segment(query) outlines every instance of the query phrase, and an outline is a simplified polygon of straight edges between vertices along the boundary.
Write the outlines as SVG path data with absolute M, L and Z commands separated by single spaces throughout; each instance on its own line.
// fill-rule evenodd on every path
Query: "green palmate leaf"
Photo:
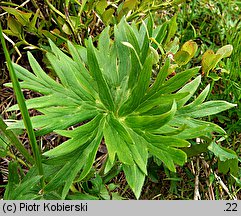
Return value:
M 184 152 L 184 151 L 174 148 L 168 147 L 151 145 L 149 148 L 150 148 L 150 153 L 160 159 L 170 171 L 175 172 L 176 172 L 175 164 L 177 164 L 183 166 L 184 164 L 187 160 L 187 156 Z
M 211 140 L 212 132 L 225 133 L 222 128 L 212 123 L 196 119 L 195 118 L 209 116 L 233 107 L 235 105 L 221 101 L 212 101 L 204 102 L 209 92 L 208 85 L 199 96 L 195 97 L 194 94 L 198 88 L 201 81 L 201 76 L 193 78 L 199 72 L 199 67 L 192 68 L 179 72 L 169 79 L 168 75 L 171 67 L 170 60 L 166 60 L 154 81 L 152 75 L 153 70 L 158 68 L 157 49 L 163 51 L 165 36 L 167 43 L 175 32 L 175 16 L 169 24 L 165 23 L 155 29 L 153 20 L 147 20 L 138 25 L 133 22 L 131 26 L 123 19 L 118 25 L 114 26 L 114 36 L 108 27 L 100 34 L 97 49 L 90 38 L 87 42 L 87 48 L 67 42 L 71 57 L 58 48 L 54 43 L 50 41 L 51 51 L 47 52 L 47 57 L 58 79 L 56 81 L 43 71 L 33 56 L 29 52 L 28 57 L 33 73 L 15 64 L 16 74 L 21 81 L 20 86 L 43 94 L 39 97 L 27 100 L 26 104 L 28 109 L 37 109 L 41 114 L 30 118 L 37 135 L 43 135 L 51 132 L 55 132 L 68 138 L 65 142 L 43 154 L 43 161 L 46 180 L 45 193 L 43 197 L 57 197 L 63 199 L 67 197 L 72 184 L 78 182 L 87 177 L 93 165 L 100 143 L 104 143 L 107 148 L 107 161 L 103 169 L 104 173 L 113 171 L 117 164 L 122 164 L 127 181 L 137 198 L 140 197 L 143 184 L 147 173 L 147 161 L 150 156 L 157 158 L 168 168 L 174 172 L 177 164 L 181 166 L 187 161 L 187 155 L 194 154 L 187 151 L 190 146 L 189 140 L 199 137 Z M 196 47 L 194 43 L 189 42 L 182 47 L 192 57 L 195 53 Z M 109 197 L 99 184 L 93 189 L 106 198 Z M 23 121 L 17 121 L 8 128 L 24 128 Z M 8 110 L 17 110 L 19 105 L 15 105 Z M 35 176 L 37 168 L 28 175 Z M 167 34 L 167 26 L 171 32 Z M 174 28 L 170 27 L 172 22 Z M 191 98 L 192 102 L 188 103 Z
M 99 130 L 94 140 L 91 142 L 90 147 L 85 149 L 82 156 L 80 157 L 84 160 L 82 162 L 81 160 L 81 164 L 84 164 L 82 171 L 78 179 L 79 180 L 81 180 L 85 178 L 91 169 L 96 156 L 96 154 L 102 138 L 102 131 Z M 77 167 L 74 167 L 74 168 L 71 173 L 66 182 L 64 188 L 62 192 L 62 198 L 64 199 L 66 196 L 72 183 L 78 172 L 79 171 Z M 78 163 L 80 163 L 80 161 L 79 159 Z M 103 124 L 100 125 L 103 126 Z
M 130 148 L 134 158 L 134 160 L 136 164 L 143 173 L 147 175 L 147 167 L 146 167 L 148 156 L 148 142 L 142 137 L 137 133 L 132 130 L 129 131 L 129 132 L 132 138 L 133 142 L 134 145 L 131 145 Z
M 127 23 L 123 18 L 121 22 L 124 28 L 124 30 L 128 40 L 127 40 L 131 45 L 132 43 L 132 45 L 137 52 L 137 54 L 139 54 L 141 50 L 140 51 L 140 47 L 138 43 L 137 35 L 135 35 L 133 28 L 129 25 Z
M 67 154 L 74 151 L 75 150 L 90 140 L 92 140 L 96 135 L 96 129 L 98 128 L 100 120 L 101 120 L 102 116 L 100 115 L 98 116 L 97 116 L 92 120 L 88 123 L 72 131 L 59 131 L 57 130 L 56 132 L 61 135 L 72 138 L 72 139 L 69 140 L 60 145 L 53 149 L 45 153 L 44 155 L 50 157 L 55 157 Z
M 185 113 L 187 111 L 188 113 L 188 110 L 192 110 L 195 106 L 202 104 L 206 98 L 208 94 L 210 89 L 210 85 L 207 85 L 206 87 L 195 100 L 191 103 L 181 108 L 183 109 L 180 110 L 184 111 L 185 109 Z
M 169 105 L 173 104 L 173 101 L 179 102 L 182 99 L 186 97 L 186 96 L 190 94 L 187 92 L 182 92 L 184 93 L 168 94 L 162 94 L 158 97 L 153 99 L 151 97 L 150 99 L 145 101 L 146 102 L 141 103 L 135 111 L 135 113 L 142 114 L 143 116 L 143 113 L 147 112 L 157 106 L 161 104 L 162 105 Z M 179 104 L 178 102 L 177 104 Z
M 170 137 L 168 136 L 154 135 L 150 133 L 145 133 L 145 134 L 139 130 L 138 133 L 144 137 L 149 144 L 148 143 L 148 148 L 151 154 L 155 156 L 161 160 L 170 170 L 174 172 L 176 171 L 175 166 L 175 164 L 182 165 L 186 162 L 187 156 L 182 150 L 176 148 L 181 148 L 190 146 L 190 143 L 182 139 Z
M 203 125 L 197 126 L 193 128 L 189 128 L 186 124 L 185 126 L 186 126 L 185 130 L 184 130 L 177 134 L 173 135 L 175 137 L 183 139 L 193 139 L 199 136 L 200 137 L 207 137 L 205 136 L 211 132 L 211 131 L 215 130 L 212 126 L 208 125 Z M 200 132 L 201 131 L 203 132 Z
M 142 70 L 142 66 L 141 62 L 140 57 L 137 52 L 133 45 L 128 42 L 122 42 L 123 45 L 129 48 L 130 48 L 131 54 L 131 60 L 134 64 L 137 67 L 131 67 L 131 69 L 129 73 L 128 86 L 128 87 L 131 91 L 135 85 L 137 80 L 139 76 L 140 71 Z
M 209 134 L 209 136 L 211 131 L 223 134 L 225 134 L 225 132 L 222 128 L 217 125 L 213 123 L 200 120 L 192 118 L 191 118 L 188 116 L 178 116 L 178 115 L 170 121 L 170 125 L 177 126 L 182 126 L 183 124 L 186 125 L 186 130 L 187 128 L 191 128 L 195 129 L 196 127 L 205 126 L 206 128 L 206 130 L 204 131 L 199 131 L 200 135 Z M 206 133 L 207 132 L 209 133 Z
M 102 136 L 102 132 L 100 131 L 99 130 L 96 136 L 92 141 L 88 141 L 78 149 L 75 152 L 74 157 L 66 163 L 65 164 L 56 174 L 46 186 L 45 189 L 46 192 L 52 191 L 61 186 L 64 185 L 64 187 L 62 193 L 62 198 L 63 200 L 66 196 L 72 183 L 74 180 L 78 172 L 82 171 L 79 180 L 83 179 L 89 172 L 91 168 L 95 158 L 96 152 L 97 154 L 98 147 L 101 141 Z M 103 126 L 103 123 L 100 125 Z
M 41 128 L 40 130 L 36 132 L 37 137 L 38 136 L 49 133 L 50 132 L 57 129 L 64 129 L 79 122 L 93 118 L 97 113 L 97 111 L 95 110 L 89 110 L 83 109 L 81 112 L 81 107 L 72 107 L 68 108 L 62 107 L 57 107 L 50 109 L 46 110 L 38 109 L 43 113 L 46 115 L 41 115 L 33 117 L 32 120 L 33 126 L 37 128 Z M 8 129 L 20 128 L 24 128 L 23 122 L 20 121 L 15 124 L 10 125 Z M 65 118 L 65 121 L 63 121 L 63 118 Z
M 57 73 L 64 87 L 66 87 L 75 93 L 79 97 L 83 100 L 92 100 L 94 99 L 90 93 L 86 91 L 85 86 L 89 84 L 91 83 L 88 83 L 85 85 L 84 80 L 80 78 L 82 77 L 77 75 L 79 74 L 77 67 L 70 67 L 71 61 L 71 59 L 67 56 L 63 54 L 60 50 L 56 50 L 56 46 L 51 43 L 51 47 L 54 53 L 55 54 L 47 53 L 47 56 L 52 66 Z M 73 87 L 79 84 L 79 88 L 75 88 Z M 62 62 L 58 59 L 63 58 L 61 59 L 65 62 Z M 69 72 L 67 73 L 64 71 L 68 70 Z

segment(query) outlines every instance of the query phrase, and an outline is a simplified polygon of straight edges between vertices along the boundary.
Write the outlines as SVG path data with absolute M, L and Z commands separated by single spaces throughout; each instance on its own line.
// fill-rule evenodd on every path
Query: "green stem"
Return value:
M 37 143 L 35 135 L 30 118 L 28 111 L 23 94 L 21 90 L 20 85 L 19 83 L 12 64 L 8 50 L 3 36 L 2 30 L 2 26 L 0 24 L 0 36 L 2 45 L 6 60 L 7 60 L 7 65 L 15 94 L 22 116 L 23 120 L 29 139 L 30 144 L 32 149 L 36 165 L 37 166 L 39 175 L 42 176 L 41 181 L 41 187 L 44 188 L 44 176 L 42 164 L 41 160 L 41 156 L 39 147 Z
M 9 151 L 7 151 L 7 155 L 12 158 L 16 160 L 21 164 L 29 168 L 32 168 L 28 165 L 30 164 L 27 164 L 21 159 L 17 157 Z
M 0 129 L 10 142 L 11 144 L 17 148 L 17 149 L 25 158 L 30 164 L 34 164 L 34 160 L 27 150 L 24 147 L 17 137 L 11 130 L 7 130 L 7 126 L 1 117 L 0 115 Z
M 52 10 L 64 19 L 66 20 L 66 16 L 58 10 L 47 0 L 45 0 L 45 1 L 51 10 Z

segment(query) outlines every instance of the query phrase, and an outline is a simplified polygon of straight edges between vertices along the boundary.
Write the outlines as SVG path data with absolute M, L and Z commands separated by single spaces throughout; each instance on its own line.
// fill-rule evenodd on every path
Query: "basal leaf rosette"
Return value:
M 45 192 L 50 192 L 61 187 L 61 197 L 65 198 L 72 183 L 84 179 L 92 167 L 100 144 L 103 139 L 108 151 L 108 155 L 105 167 L 105 172 L 110 171 L 117 161 L 122 163 L 126 178 L 136 197 L 139 198 L 145 177 L 148 173 L 147 168 L 148 157 L 152 155 L 160 159 L 171 171 L 175 172 L 175 165 L 183 165 L 187 160 L 187 154 L 180 149 L 190 146 L 188 140 L 198 137 L 210 136 L 211 132 L 225 133 L 220 127 L 212 123 L 196 119 L 198 118 L 214 114 L 235 106 L 223 101 L 212 101 L 204 102 L 209 90 L 208 85 L 201 94 L 193 100 L 193 96 L 201 81 L 200 75 L 193 79 L 199 71 L 199 67 L 188 69 L 168 78 L 168 70 L 170 66 L 170 60 L 166 60 L 163 66 L 156 65 L 156 44 L 152 44 L 153 38 L 156 43 L 161 43 L 167 35 L 163 27 L 153 29 L 152 21 L 144 22 L 139 29 L 134 24 L 130 26 L 123 20 L 114 27 L 114 38 L 110 38 L 110 30 L 108 26 L 100 35 L 97 49 L 90 38 L 86 43 L 86 47 L 68 42 L 69 55 L 62 51 L 50 40 L 51 50 L 46 55 L 58 78 L 57 81 L 53 79 L 46 73 L 42 69 L 31 53 L 27 53 L 33 73 L 18 65 L 14 65 L 18 77 L 21 81 L 21 88 L 28 89 L 41 93 L 41 97 L 30 99 L 26 101 L 28 109 L 35 109 L 43 114 L 31 118 L 37 135 L 43 135 L 53 131 L 70 139 L 55 148 L 44 153 L 43 164 L 54 167 L 53 175 L 49 177 Z M 24 128 L 22 121 L 11 124 L 9 128 Z M 160 69 L 154 81 L 152 73 L 154 66 Z M 81 125 L 72 130 L 65 130 L 77 124 Z M 17 104 L 8 110 L 18 109 Z M 188 102 L 192 97 L 192 103 Z

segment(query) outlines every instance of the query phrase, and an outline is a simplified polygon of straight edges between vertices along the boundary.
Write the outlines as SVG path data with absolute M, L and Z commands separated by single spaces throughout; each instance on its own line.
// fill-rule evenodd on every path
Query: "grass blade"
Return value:
M 7 49 L 6 45 L 2 32 L 2 27 L 0 24 L 0 36 L 2 45 L 7 62 L 7 66 L 9 71 L 11 80 L 13 84 L 13 87 L 17 100 L 22 116 L 27 132 L 32 150 L 34 155 L 35 162 L 38 168 L 38 172 L 41 177 L 42 175 L 43 176 L 43 169 L 42 165 L 41 160 L 40 150 L 37 144 L 36 138 L 34 132 L 30 118 L 25 102 L 25 100 L 22 92 L 16 75 L 11 61 L 9 53 Z M 43 177 L 42 176 L 41 180 L 41 185 L 43 189 L 44 186 L 44 181 Z
M 0 118 L 0 129 L 6 137 L 7 137 L 11 144 L 15 146 L 18 150 L 25 158 L 29 163 L 34 164 L 34 159 L 32 157 L 24 147 L 16 136 L 11 130 L 7 130 L 7 126 L 1 117 Z

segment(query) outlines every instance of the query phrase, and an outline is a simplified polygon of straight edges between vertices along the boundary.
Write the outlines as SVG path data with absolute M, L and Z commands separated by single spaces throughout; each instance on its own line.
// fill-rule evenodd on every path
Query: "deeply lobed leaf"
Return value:
M 114 40 L 110 39 L 110 32 L 108 26 L 100 35 L 97 49 L 90 38 L 87 43 L 87 48 L 68 43 L 68 48 L 72 57 L 65 54 L 50 41 L 51 51 L 46 54 L 59 79 L 58 83 L 43 71 L 32 55 L 27 54 L 34 74 L 15 64 L 15 69 L 21 82 L 21 87 L 30 89 L 42 93 L 41 97 L 28 100 L 27 105 L 29 109 L 37 109 L 42 115 L 32 117 L 33 126 L 37 129 L 36 134 L 43 135 L 53 131 L 70 139 L 55 148 L 44 153 L 44 162 L 47 166 L 56 166 L 56 173 L 49 176 L 45 190 L 49 192 L 61 188 L 61 198 L 64 199 L 77 175 L 79 180 L 83 179 L 89 172 L 94 162 L 99 145 L 104 141 L 108 151 L 108 159 L 106 165 L 106 170 L 110 170 L 118 160 L 122 163 L 126 178 L 135 195 L 139 198 L 147 171 L 147 161 L 149 156 L 153 155 L 158 158 L 172 171 L 176 170 L 176 165 L 183 165 L 187 160 L 187 154 L 180 148 L 187 148 L 191 145 L 188 140 L 198 137 L 210 137 L 212 132 L 225 133 L 220 127 L 212 123 L 196 119 L 223 111 L 235 106 L 226 102 L 220 101 L 214 101 L 204 102 L 209 90 L 209 86 L 194 100 L 188 104 L 198 88 L 201 81 L 201 76 L 192 79 L 199 71 L 199 67 L 192 68 L 178 73 L 172 78 L 168 78 L 170 64 L 170 60 L 166 60 L 164 65 L 158 69 L 159 73 L 153 82 L 152 75 L 153 69 L 156 62 L 156 49 L 161 47 L 151 41 L 163 42 L 166 35 L 167 24 L 154 30 L 152 21 L 143 22 L 139 29 L 134 24 L 130 26 L 124 19 L 114 27 Z M 21 121 L 9 126 L 11 128 L 23 128 L 24 126 Z M 170 31 L 167 36 L 168 40 L 174 34 L 176 27 L 169 27 Z M 77 124 L 81 125 L 70 130 L 68 128 Z M 193 56 L 196 49 L 195 45 L 190 55 Z M 10 110 L 19 109 L 15 104 Z M 175 16 L 170 23 L 175 25 Z M 152 54 L 155 49 L 155 56 Z

